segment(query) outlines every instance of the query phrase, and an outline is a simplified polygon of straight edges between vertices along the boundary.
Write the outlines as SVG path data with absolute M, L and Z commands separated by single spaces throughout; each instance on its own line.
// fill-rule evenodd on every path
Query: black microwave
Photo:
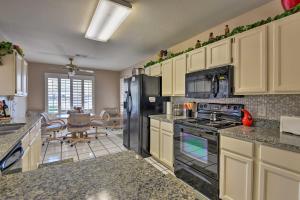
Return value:
M 234 67 L 231 65 L 227 65 L 221 67 L 213 68 L 186 74 L 186 82 L 185 87 L 186 85 L 185 96 L 188 98 L 225 98 L 232 97 L 234 92 Z

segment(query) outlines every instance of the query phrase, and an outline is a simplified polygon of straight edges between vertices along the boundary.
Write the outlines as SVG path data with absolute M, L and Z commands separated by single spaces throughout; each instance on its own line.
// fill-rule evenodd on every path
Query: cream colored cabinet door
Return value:
M 151 66 L 149 67 L 144 68 L 145 72 L 146 75 L 151 76 Z
M 22 94 L 25 96 L 27 96 L 28 92 L 28 64 L 23 58 L 22 69 Z
M 184 96 L 185 94 L 185 83 L 186 65 L 186 54 L 184 54 L 173 58 L 173 96 Z
M 173 94 L 173 59 L 170 59 L 163 62 L 162 63 L 161 69 L 162 73 L 162 96 L 172 96 Z
M 40 162 L 41 150 L 41 138 L 37 137 L 35 138 L 34 139 L 32 145 L 30 147 L 30 169 L 32 170 L 37 169 Z
M 272 52 L 273 65 L 272 86 L 271 90 L 275 93 L 300 93 L 300 80 L 299 76 L 300 72 L 299 62 L 300 42 L 299 38 L 300 32 L 300 13 L 298 13 L 282 19 L 272 22 L 273 43 Z
M 15 62 L 15 58 L 14 54 L 10 54 L 3 57 L 2 58 L 3 65 L 0 66 L 0 94 L 4 96 L 9 95 L 15 95 L 16 93 L 16 73 Z
M 150 154 L 154 157 L 158 159 L 160 158 L 160 153 L 159 155 L 160 149 L 160 130 L 156 128 L 151 126 L 150 131 Z
M 252 195 L 253 191 L 252 187 L 253 181 L 253 159 L 248 158 L 240 155 L 223 150 L 221 150 L 220 161 L 220 198 L 224 200 L 252 200 Z
M 259 200 L 284 200 L 282 199 L 291 200 L 299 200 L 300 198 L 300 174 L 277 167 L 261 162 L 260 161 L 259 168 Z
M 237 35 L 234 40 L 235 51 L 235 60 L 234 64 L 235 68 L 234 75 L 235 73 L 235 94 L 252 94 L 267 93 L 267 84 L 268 80 L 267 69 L 267 32 L 267 26 L 262 26 Z
M 16 94 L 19 95 L 23 95 L 22 90 L 23 89 L 22 86 L 22 73 L 23 59 L 19 54 L 15 53 L 15 59 L 16 75 Z
M 30 171 L 31 170 L 31 166 L 30 153 L 30 147 L 28 147 L 24 152 L 24 153 L 21 160 L 22 166 L 22 172 Z
M 151 67 L 151 76 L 156 76 L 157 77 L 161 76 L 161 64 L 159 63 L 157 64 L 156 64 L 152 66 Z
M 166 131 L 161 129 L 160 132 L 160 160 L 165 164 L 171 169 L 173 168 L 173 133 Z
M 231 50 L 232 43 L 231 39 L 224 39 L 222 40 L 211 44 L 206 47 L 207 51 L 207 68 L 211 68 L 216 67 L 218 66 L 232 63 L 232 55 Z
M 188 73 L 205 69 L 206 67 L 206 47 L 201 47 L 203 48 L 199 48 L 192 51 L 187 54 L 187 71 Z

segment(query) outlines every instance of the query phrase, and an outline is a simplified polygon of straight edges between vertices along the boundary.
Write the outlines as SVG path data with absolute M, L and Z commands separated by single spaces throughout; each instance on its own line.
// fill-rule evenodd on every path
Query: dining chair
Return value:
M 68 118 L 67 121 L 67 126 L 68 134 L 63 138 L 68 142 L 69 142 L 71 146 L 79 142 L 85 142 L 89 143 L 91 141 L 91 137 L 88 137 L 87 132 L 91 127 L 91 118 L 90 114 L 80 113 L 70 113 Z
M 67 125 L 66 124 L 64 120 L 57 118 L 51 119 L 48 114 L 49 113 L 43 112 L 42 114 L 41 112 L 42 120 L 42 126 L 41 124 L 42 133 L 43 135 L 47 135 L 48 136 L 45 141 L 44 140 L 42 144 L 43 146 L 45 142 L 54 141 L 54 140 L 59 141 L 62 143 L 63 141 L 63 137 L 59 136 L 58 138 L 56 134 L 65 129 Z

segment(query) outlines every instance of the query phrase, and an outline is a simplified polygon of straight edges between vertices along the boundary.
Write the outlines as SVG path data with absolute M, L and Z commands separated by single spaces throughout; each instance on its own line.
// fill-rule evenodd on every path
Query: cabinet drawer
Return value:
M 161 122 L 161 128 L 162 130 L 167 131 L 173 133 L 173 123 L 163 122 Z
M 253 157 L 254 145 L 253 143 L 248 142 L 236 139 L 223 136 L 221 136 L 221 149 L 223 149 L 232 152 L 249 157 Z
M 300 154 L 298 153 L 287 151 L 279 149 L 261 145 L 260 150 L 260 160 L 292 171 L 300 173 Z
M 160 121 L 159 120 L 151 119 L 150 122 L 150 126 L 153 127 L 158 128 L 159 130 L 160 126 Z

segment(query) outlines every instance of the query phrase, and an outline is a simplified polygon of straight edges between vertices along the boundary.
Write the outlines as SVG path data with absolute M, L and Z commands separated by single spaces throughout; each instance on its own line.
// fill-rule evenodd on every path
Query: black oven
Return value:
M 234 79 L 233 75 L 233 66 L 229 65 L 228 66 L 224 66 L 211 69 L 208 69 L 187 74 L 186 75 L 186 88 L 185 93 L 186 97 L 191 98 L 224 98 L 233 96 L 234 89 L 233 84 L 234 84 L 233 79 Z
M 175 123 L 174 132 L 174 171 L 176 176 L 186 182 L 200 192 L 206 196 L 211 199 L 218 199 L 219 191 L 219 171 L 218 166 L 219 160 L 218 153 L 219 149 L 218 145 L 218 135 L 216 131 L 203 128 L 195 128 Z

